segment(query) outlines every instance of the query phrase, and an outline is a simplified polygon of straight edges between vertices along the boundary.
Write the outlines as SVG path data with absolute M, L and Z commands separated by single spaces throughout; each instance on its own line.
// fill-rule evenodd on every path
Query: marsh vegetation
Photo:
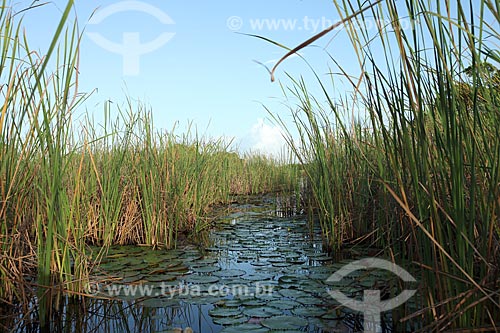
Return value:
M 426 2 L 385 0 L 360 13 L 361 3 L 333 1 L 340 17 L 358 14 L 343 23 L 360 66 L 355 78 L 335 60 L 335 54 L 324 53 L 340 74 L 316 75 L 315 83 L 288 75 L 289 85 L 284 90 L 296 128 L 288 128 L 288 142 L 292 155 L 279 160 L 256 155 L 242 156 L 233 151 L 227 141 L 199 136 L 195 129 L 182 134 L 157 130 L 148 107 L 128 100 L 121 108 L 104 103 L 104 123 L 96 124 L 87 116 L 74 121 L 74 113 L 87 97 L 78 91 L 79 36 L 77 26 L 66 26 L 73 2 L 69 1 L 62 14 L 61 21 L 46 55 L 32 52 L 22 32 L 22 23 L 4 0 L 0 12 L 0 88 L 2 103 L 0 118 L 0 295 L 2 312 L 24 313 L 43 328 L 52 317 L 56 293 L 73 303 L 90 302 L 90 308 L 110 305 L 89 301 L 89 288 L 98 272 L 116 278 L 126 265 L 133 270 L 120 278 L 125 283 L 183 276 L 218 276 L 215 272 L 232 269 L 234 276 L 260 276 L 285 289 L 295 282 L 296 295 L 274 300 L 279 306 L 257 312 L 264 305 L 255 300 L 252 312 L 240 304 L 218 304 L 217 320 L 242 325 L 262 314 L 290 315 L 277 309 L 295 302 L 299 292 L 320 294 L 296 280 L 298 276 L 326 277 L 328 268 L 305 261 L 342 259 L 343 254 L 381 255 L 415 273 L 420 285 L 418 297 L 410 304 L 394 312 L 389 319 L 400 330 L 480 332 L 500 330 L 500 101 L 499 4 L 491 0 Z M 250 238 L 258 241 L 260 233 L 269 232 L 280 245 L 279 257 L 267 256 L 264 269 L 238 272 L 212 258 L 212 264 L 200 263 L 205 252 L 190 247 L 174 255 L 175 248 L 193 243 L 214 249 L 209 237 L 219 208 L 234 202 L 236 195 L 294 192 L 285 213 L 241 222 L 239 230 L 229 225 L 214 235 L 227 238 L 226 250 L 251 262 L 269 248 L 252 250 Z M 334 314 L 321 312 L 333 305 L 324 300 L 308 305 L 305 299 L 288 309 L 296 317 L 315 318 Z M 342 78 L 353 87 L 350 96 L 336 96 L 328 83 Z M 143 259 L 128 264 L 111 262 L 124 255 L 123 245 Z M 150 307 L 169 311 L 170 302 L 149 300 Z M 309 214 L 279 224 L 274 220 L 303 211 Z M 269 111 L 275 121 L 286 127 L 285 116 Z M 304 250 L 320 237 L 320 251 Z M 322 329 L 320 325 L 307 327 L 298 318 L 296 328 Z M 310 86 L 318 86 L 323 95 L 313 97 Z M 319 231 L 311 243 L 307 230 Z M 193 284 L 206 284 L 201 277 L 193 277 Z M 258 320 L 251 329 L 267 329 Z M 412 23 L 403 30 L 403 19 Z
M 302 79 L 290 77 L 293 83 L 285 92 L 292 103 L 291 111 L 300 134 L 298 142 L 290 133 L 288 140 L 304 166 L 312 188 L 312 209 L 318 214 L 325 241 L 333 252 L 354 244 L 367 244 L 381 248 L 396 262 L 405 267 L 419 267 L 424 290 L 420 310 L 406 315 L 406 319 L 419 317 L 426 325 L 422 331 L 443 331 L 455 329 L 491 331 L 499 331 L 500 291 L 500 200 L 500 149 L 498 137 L 500 129 L 500 109 L 498 31 L 500 3 L 492 1 L 408 1 L 404 4 L 389 0 L 383 1 L 344 23 L 359 65 L 358 75 L 350 73 L 335 60 L 335 52 L 328 54 L 334 67 L 328 77 L 332 82 L 343 80 L 352 86 L 352 95 L 336 96 L 324 76 L 316 75 L 317 83 L 306 82 Z M 363 7 L 360 2 L 333 1 L 340 17 L 346 17 Z M 318 84 L 323 93 L 320 97 L 311 95 L 309 87 Z M 279 115 L 275 115 L 276 120 L 286 126 Z

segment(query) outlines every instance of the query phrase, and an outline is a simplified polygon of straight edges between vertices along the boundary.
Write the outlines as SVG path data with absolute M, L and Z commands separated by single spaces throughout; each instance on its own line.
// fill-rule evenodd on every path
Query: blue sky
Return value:
M 81 112 L 89 112 L 97 122 L 102 118 L 104 100 L 110 100 L 119 105 L 128 98 L 140 100 L 151 107 L 156 128 L 169 130 L 178 122 L 178 131 L 183 131 L 191 121 L 200 132 L 212 137 L 233 137 L 241 149 L 277 151 L 281 141 L 279 131 L 269 120 L 263 104 L 287 119 L 288 109 L 283 104 L 283 96 L 279 82 L 272 83 L 266 69 L 256 64 L 254 59 L 270 66 L 286 52 L 282 49 L 263 40 L 246 36 L 235 32 L 262 35 L 292 48 L 338 19 L 335 9 L 330 0 L 303 1 L 299 0 L 213 1 L 177 0 L 159 1 L 145 0 L 140 2 L 116 1 L 77 1 L 75 11 L 83 36 L 81 45 L 80 92 L 95 92 L 81 108 Z M 44 52 L 55 29 L 66 1 L 57 1 L 25 13 L 24 23 L 31 48 Z M 92 34 L 116 44 L 124 43 L 124 34 L 138 36 L 140 44 L 151 42 L 165 33 L 173 34 L 172 38 L 153 51 L 139 56 L 139 67 L 135 73 L 123 67 L 123 55 L 106 50 L 91 38 Z M 277 77 L 284 85 L 290 85 L 283 71 L 297 77 L 301 75 L 311 78 L 311 71 L 303 61 L 296 57 L 289 59 L 280 66 Z M 302 52 L 320 74 L 328 72 L 328 57 L 321 48 L 308 48 Z M 349 49 L 348 42 L 343 36 L 336 36 L 328 51 L 345 57 Z M 166 22 L 148 12 L 149 8 L 172 21 Z M 15 9 L 21 9 L 28 1 L 16 2 Z M 331 37 L 318 41 L 319 46 L 327 45 Z M 137 10 L 141 5 L 148 10 Z
M 110 100 L 116 105 L 124 104 L 127 98 L 138 100 L 151 107 L 155 126 L 159 129 L 171 130 L 178 123 L 176 132 L 183 132 L 191 122 L 199 133 L 215 138 L 221 137 L 232 138 L 241 151 L 258 150 L 266 152 L 278 152 L 282 143 L 280 129 L 269 121 L 269 116 L 262 104 L 286 120 L 291 120 L 290 111 L 284 101 L 281 84 L 286 87 L 291 85 L 284 72 L 296 78 L 304 77 L 311 92 L 321 100 L 321 93 L 307 64 L 298 57 L 291 57 L 280 66 L 276 76 L 278 82 L 271 83 L 269 73 L 255 61 L 271 66 L 286 52 L 282 48 L 260 39 L 247 36 L 242 34 L 255 34 L 274 40 L 291 48 L 338 21 L 339 17 L 331 0 L 265 0 L 243 1 L 157 0 L 130 1 L 124 0 L 101 1 L 77 1 L 72 19 L 77 18 L 82 34 L 80 72 L 80 92 L 94 92 L 78 112 L 88 112 L 98 122 L 103 118 L 103 102 Z M 359 67 L 346 33 L 339 29 L 316 42 L 314 47 L 304 48 L 301 53 L 325 82 L 331 82 L 330 71 L 338 71 L 323 48 L 332 55 L 349 74 L 359 75 Z M 23 18 L 31 48 L 44 53 L 54 32 L 66 1 L 55 1 L 27 12 Z M 334 86 L 328 86 L 333 95 L 346 98 L 353 88 L 335 75 Z M 134 57 L 130 53 L 139 52 L 142 46 L 165 36 L 169 37 L 144 54 Z M 112 44 L 126 46 L 122 54 L 114 53 L 107 46 Z M 32 2 L 24 0 L 13 3 L 18 11 Z M 135 65 L 123 64 L 126 57 L 138 60 Z M 99 44 L 95 36 L 107 45 Z

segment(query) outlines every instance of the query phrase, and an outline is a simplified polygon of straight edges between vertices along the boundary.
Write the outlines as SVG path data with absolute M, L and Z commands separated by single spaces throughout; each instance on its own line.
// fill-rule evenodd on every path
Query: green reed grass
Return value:
M 65 44 L 63 48 L 57 48 L 57 41 L 63 33 L 65 23 L 73 2 L 68 3 L 45 57 L 29 52 L 28 42 L 21 33 L 20 24 L 14 18 L 5 0 L 1 8 L 2 54 L 1 72 L 3 101 L 0 127 L 2 160 L 1 178 L 2 186 L 2 204 L 0 214 L 2 221 L 2 260 L 0 264 L 2 275 L 2 285 L 0 297 L 8 299 L 21 298 L 26 294 L 23 275 L 27 270 L 35 269 L 34 261 L 29 259 L 25 263 L 17 259 L 35 254 L 39 286 L 50 286 L 56 281 L 63 283 L 76 272 L 80 273 L 85 266 L 72 267 L 72 259 L 82 250 L 80 242 L 76 241 L 70 246 L 68 241 L 74 237 L 74 229 L 79 227 L 69 220 L 72 211 L 63 183 L 69 153 L 66 148 L 68 133 L 66 124 L 72 110 L 80 100 L 72 95 L 77 57 L 76 47 L 78 40 L 75 27 L 64 34 Z M 47 308 L 44 304 L 48 299 L 44 289 L 39 288 L 40 316 L 43 324 Z M 48 73 L 46 69 L 54 51 L 57 55 L 55 61 L 56 73 Z
M 287 170 L 287 166 L 275 159 L 252 156 L 241 157 L 231 149 L 231 142 L 205 138 L 192 129 L 181 135 L 177 134 L 175 128 L 168 132 L 155 130 L 151 109 L 128 98 L 122 107 L 112 108 L 110 103 L 104 103 L 104 122 L 97 125 L 88 115 L 79 125 L 72 122 L 74 112 L 87 96 L 78 91 L 77 79 L 80 37 L 76 23 L 68 27 L 67 20 L 74 1 L 68 1 L 47 54 L 43 55 L 31 51 L 27 39 L 22 34 L 22 22 L 12 12 L 6 0 L 0 9 L 0 90 L 2 97 L 0 124 L 0 304 L 19 303 L 28 308 L 37 289 L 39 316 L 42 327 L 51 311 L 53 296 L 63 291 L 77 297 L 85 294 L 91 269 L 96 263 L 88 254 L 88 244 L 102 245 L 101 256 L 112 244 L 142 244 L 157 248 L 173 248 L 186 237 L 200 237 L 211 225 L 210 212 L 214 206 L 229 202 L 232 195 L 274 191 L 292 187 L 296 173 Z M 30 276 L 39 276 L 33 283 Z
M 104 111 L 107 116 L 100 133 L 93 122 L 89 118 L 85 124 L 83 162 L 83 171 L 87 176 L 85 182 L 88 204 L 87 240 L 106 246 L 113 244 L 147 244 L 155 247 L 170 248 L 176 246 L 176 239 L 179 234 L 198 234 L 210 226 L 210 221 L 207 216 L 213 206 L 230 201 L 230 195 L 262 193 L 279 190 L 296 180 L 293 173 L 283 174 L 284 165 L 274 159 L 257 156 L 242 157 L 229 150 L 230 143 L 201 137 L 191 129 L 181 135 L 177 135 L 174 128 L 171 132 L 157 131 L 154 127 L 151 112 L 144 104 L 135 105 L 129 100 L 124 108 L 120 108 L 117 117 L 112 120 L 107 103 Z
M 362 5 L 344 1 L 333 1 L 339 13 L 344 18 L 355 12 L 361 13 L 345 22 L 345 33 L 350 37 L 362 74 L 356 83 L 341 66 L 347 83 L 351 83 L 354 91 L 352 99 L 343 100 L 331 93 L 324 79 L 316 78 L 327 102 L 318 102 L 309 92 L 308 83 L 291 78 L 293 84 L 284 92 L 296 105 L 292 111 L 299 135 L 299 143 L 294 142 L 290 131 L 289 140 L 297 156 L 304 165 L 312 188 L 313 207 L 318 213 L 327 245 L 332 249 L 338 249 L 351 240 L 364 241 L 383 247 L 396 263 L 419 268 L 422 287 L 420 311 L 406 309 L 404 321 L 415 320 L 427 326 L 413 326 L 426 332 L 459 329 L 499 330 L 500 305 L 500 253 L 499 249 L 500 183 L 500 144 L 498 138 L 500 130 L 500 103 L 499 74 L 486 61 L 499 65 L 498 40 L 499 2 L 484 0 L 476 2 L 450 1 L 441 2 L 408 1 L 404 3 L 386 0 L 366 12 L 357 11 Z M 350 117 L 353 108 L 363 111 L 366 116 Z M 402 20 L 411 20 L 412 24 L 408 29 L 403 29 Z M 329 57 L 337 64 L 334 53 Z M 284 125 L 279 115 L 274 118 Z M 374 22 L 380 23 L 374 30 Z

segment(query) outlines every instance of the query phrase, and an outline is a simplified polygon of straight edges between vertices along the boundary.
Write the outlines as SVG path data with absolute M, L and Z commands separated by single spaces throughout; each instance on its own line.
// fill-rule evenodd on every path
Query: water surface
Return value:
M 335 285 L 327 283 L 326 278 L 350 261 L 337 256 L 336 260 L 323 251 L 320 230 L 307 222 L 305 216 L 284 214 L 282 207 L 276 208 L 275 198 L 265 197 L 258 200 L 235 205 L 232 213 L 219 219 L 210 237 L 210 246 L 200 251 L 195 245 L 187 245 L 175 250 L 153 250 L 142 247 L 113 247 L 98 269 L 94 271 L 90 288 L 98 298 L 88 298 L 71 302 L 63 300 L 62 311 L 54 311 L 49 331 L 72 332 L 175 332 L 176 328 L 191 328 L 196 332 L 280 332 L 355 332 L 362 329 L 362 315 L 340 306 L 327 292 L 333 288 L 340 289 L 347 295 L 361 300 L 365 288 L 389 284 L 387 272 L 354 273 Z M 387 313 L 377 332 L 391 332 L 384 323 L 392 319 Z M 30 331 L 30 327 L 22 326 L 23 321 L 17 321 L 17 331 Z M 36 324 L 31 330 L 38 331 Z

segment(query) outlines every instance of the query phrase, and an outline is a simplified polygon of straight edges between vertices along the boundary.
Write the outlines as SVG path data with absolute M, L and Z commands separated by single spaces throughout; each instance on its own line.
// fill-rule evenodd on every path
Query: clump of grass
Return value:
M 112 244 L 142 244 L 157 248 L 174 248 L 182 236 L 198 237 L 211 226 L 210 211 L 216 205 L 229 202 L 231 195 L 261 193 L 290 187 L 295 173 L 282 173 L 285 167 L 276 160 L 255 156 L 241 157 L 230 148 L 230 142 L 202 137 L 193 130 L 178 136 L 174 130 L 167 132 L 155 130 L 151 111 L 141 104 L 135 104 L 130 100 L 117 109 L 111 109 L 109 102 L 104 105 L 104 124 L 96 124 L 88 117 L 79 125 L 72 122 L 72 114 L 87 96 L 78 92 L 79 33 L 76 24 L 65 29 L 73 1 L 68 2 L 47 54 L 42 56 L 30 50 L 27 39 L 22 35 L 22 24 L 11 11 L 7 2 L 3 1 L 0 11 L 0 69 L 2 102 L 0 122 L 0 304 L 19 303 L 29 307 L 36 289 L 40 322 L 43 327 L 52 307 L 53 294 L 65 292 L 77 297 L 85 294 L 91 267 L 96 264 L 88 255 L 88 244 L 101 244 L 103 254 Z M 56 69 L 52 72 L 47 69 L 49 64 Z M 29 278 L 38 275 L 36 282 Z
M 429 325 L 419 328 L 423 331 L 480 328 L 484 330 L 497 330 L 500 307 L 500 231 L 499 219 L 500 213 L 500 153 L 498 137 L 500 130 L 500 106 L 499 71 L 488 62 L 500 64 L 497 47 L 500 36 L 495 28 L 500 20 L 498 3 L 482 0 L 473 4 L 460 1 L 437 2 L 409 1 L 405 3 L 387 0 L 365 12 L 357 11 L 349 2 L 333 1 L 342 18 L 359 12 L 345 23 L 345 31 L 351 39 L 362 73 L 356 83 L 341 66 L 341 71 L 354 88 L 353 99 L 346 102 L 330 93 L 325 82 L 317 77 L 327 103 L 318 102 L 309 92 L 308 85 L 302 80 L 292 80 L 292 85 L 287 92 L 297 103 L 293 116 L 299 132 L 300 144 L 288 139 L 305 168 L 312 187 L 313 205 L 318 212 L 327 246 L 335 250 L 353 239 L 362 240 L 384 247 L 397 264 L 418 266 L 423 287 L 421 309 L 415 313 L 407 312 L 405 320 L 414 319 Z M 365 117 L 349 117 L 353 108 L 364 112 Z M 412 24 L 405 30 L 401 24 L 407 18 Z
M 251 152 L 245 154 L 241 157 L 236 154 L 232 156 L 233 160 L 228 161 L 229 170 L 228 177 L 233 180 L 231 182 L 230 193 L 234 195 L 254 195 L 275 192 L 295 192 L 299 177 L 299 167 L 293 163 L 288 153 L 285 152 L 279 156 L 268 156 Z
M 81 228 L 72 218 L 77 197 L 71 202 L 64 185 L 64 177 L 71 154 L 67 147 L 69 132 L 68 124 L 72 111 L 81 100 L 74 92 L 76 67 L 78 59 L 78 38 L 76 26 L 64 33 L 65 23 L 73 2 L 68 2 L 56 32 L 45 57 L 41 57 L 30 50 L 27 40 L 21 33 L 21 25 L 4 0 L 0 12 L 2 59 L 0 66 L 0 75 L 5 83 L 1 87 L 3 102 L 0 121 L 0 149 L 2 162 L 0 171 L 1 191 L 0 222 L 2 232 L 0 270 L 1 279 L 0 298 L 11 301 L 15 298 L 23 300 L 28 293 L 24 278 L 26 271 L 34 270 L 38 275 L 38 286 L 50 289 L 38 288 L 42 323 L 46 315 L 48 295 L 54 282 L 64 284 L 66 289 L 74 291 L 81 288 L 87 263 L 78 259 L 84 244 L 79 237 Z M 53 53 L 58 56 L 53 60 L 57 71 L 53 74 L 46 70 Z M 63 34 L 65 43 L 62 47 L 58 47 L 58 40 Z
M 155 131 L 150 111 L 143 105 L 133 106 L 130 100 L 125 110 L 121 109 L 116 120 L 105 122 L 102 134 L 97 134 L 91 121 L 83 126 L 90 130 L 85 139 L 83 169 L 88 176 L 85 181 L 88 211 L 85 215 L 91 217 L 87 229 L 88 239 L 95 243 L 107 246 L 113 244 L 147 244 L 155 247 L 170 248 L 175 247 L 178 234 L 198 234 L 210 226 L 210 220 L 206 218 L 212 207 L 218 204 L 229 202 L 232 195 L 264 193 L 279 190 L 295 181 L 292 172 L 285 176 L 281 170 L 286 167 L 274 159 L 256 155 L 241 157 L 229 149 L 230 143 L 224 141 L 203 138 L 190 131 L 178 136 L 174 132 Z M 106 127 L 109 122 L 113 128 Z M 99 140 L 95 136 L 104 138 Z

